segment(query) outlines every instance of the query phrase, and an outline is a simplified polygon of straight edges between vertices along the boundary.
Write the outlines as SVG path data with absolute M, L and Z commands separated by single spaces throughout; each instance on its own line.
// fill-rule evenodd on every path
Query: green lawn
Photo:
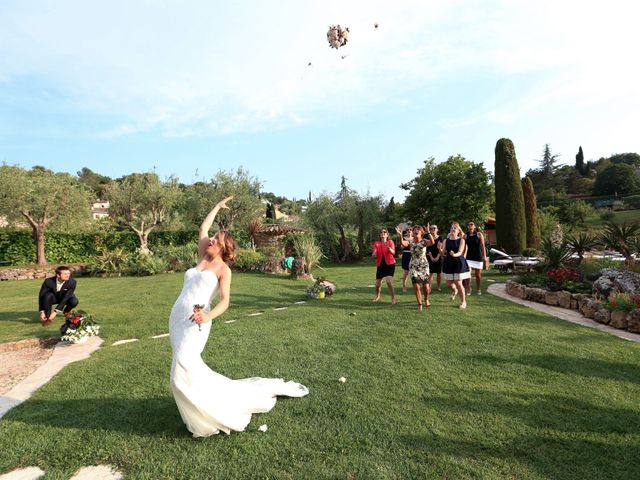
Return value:
M 167 332 L 168 314 L 181 286 L 182 274 L 142 278 L 78 279 L 81 306 L 98 316 L 106 344 L 89 359 L 69 366 L 29 400 L 0 419 L 0 474 L 19 466 L 38 465 L 53 479 L 66 479 L 82 465 L 113 464 L 130 479 L 287 478 L 630 479 L 640 473 L 640 345 L 556 319 L 486 294 L 472 297 L 466 312 L 453 307 L 446 293 L 435 294 L 429 311 L 418 313 L 412 295 L 400 295 L 400 306 L 391 307 L 385 291 L 382 305 L 371 304 L 374 267 L 369 263 L 327 269 L 324 274 L 339 285 L 336 297 L 292 306 L 303 297 L 304 283 L 273 275 L 234 274 L 231 309 L 215 323 L 204 357 L 215 370 L 234 378 L 253 376 L 280 376 L 307 384 L 311 392 L 307 398 L 280 400 L 272 412 L 255 416 L 245 433 L 215 436 L 194 443 L 181 422 L 168 385 L 171 351 L 168 338 L 153 339 L 149 336 Z M 0 283 L 0 340 L 7 341 L 45 334 L 35 319 L 35 301 L 40 281 Z M 114 340 L 138 337 L 139 342 L 113 347 Z M 256 430 L 262 424 L 269 425 L 266 434 Z M 289 309 L 275 312 L 273 308 L 288 305 Z M 247 317 L 259 309 L 265 315 Z

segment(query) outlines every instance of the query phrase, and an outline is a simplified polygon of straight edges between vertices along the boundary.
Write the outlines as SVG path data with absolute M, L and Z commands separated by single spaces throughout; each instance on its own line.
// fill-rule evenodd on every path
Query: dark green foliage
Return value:
M 631 195 L 624 198 L 623 199 L 624 204 L 629 208 L 636 209 L 640 209 L 640 195 Z
M 498 247 L 503 249 L 508 253 L 520 253 L 526 246 L 526 227 L 524 199 L 519 169 L 514 146 L 511 140 L 504 138 L 497 141 L 495 152 L 495 178 L 496 200 L 496 230 Z
M 276 218 L 276 214 L 274 204 L 268 201 L 265 214 L 267 219 L 268 220 L 272 220 L 270 221 L 275 222 Z
M 254 251 L 250 249 L 238 249 L 234 265 L 234 268 L 239 270 L 248 271 L 257 270 L 263 263 L 266 260 L 267 256 L 263 253 L 259 251 Z
M 572 252 L 578 255 L 578 265 L 582 262 L 585 253 L 595 248 L 599 245 L 599 241 L 594 237 L 588 233 L 584 232 L 579 232 L 581 233 L 567 235 L 567 242 Z
M 580 145 L 578 153 L 576 155 L 576 161 L 575 168 L 579 174 L 583 176 L 587 174 L 584 161 L 584 156 L 583 151 L 581 146 Z
M 526 228 L 526 247 L 535 249 L 539 248 L 540 242 L 540 232 L 537 209 L 536 198 L 533 184 L 530 178 L 526 177 L 522 179 L 523 194 L 525 210 Z
M 619 225 L 612 223 L 605 224 L 601 240 L 603 246 L 616 250 L 624 256 L 629 264 L 632 260 L 631 254 L 636 253 L 637 242 L 640 235 L 640 224 L 629 224 L 625 222 Z
M 594 186 L 593 195 L 603 195 L 632 193 L 636 193 L 640 188 L 640 180 L 636 174 L 634 167 L 625 163 L 618 163 L 607 168 L 597 176 Z
M 90 262 L 103 251 L 120 248 L 129 253 L 135 253 L 140 244 L 137 237 L 132 231 L 113 231 L 106 233 L 70 233 L 53 231 L 48 233 L 45 239 L 45 248 L 47 255 L 47 261 L 51 263 L 79 263 Z M 0 265 L 18 265 L 33 264 L 36 260 L 33 237 L 31 232 L 26 230 L 0 230 Z M 197 231 L 153 231 L 149 239 L 149 246 L 152 251 L 162 246 L 183 245 L 193 242 L 197 239 Z
M 445 162 L 436 163 L 434 158 L 427 159 L 415 178 L 399 187 L 409 191 L 403 207 L 403 213 L 405 218 L 415 223 L 424 224 L 429 222 L 439 224 L 443 232 L 448 231 L 448 226 L 453 221 L 463 222 L 473 220 L 482 226 L 490 212 L 490 207 L 492 198 L 491 175 L 486 170 L 483 164 L 470 161 L 459 155 L 449 157 Z
M 559 244 L 555 244 L 550 238 L 544 238 L 541 243 L 540 252 L 544 259 L 543 263 L 545 268 L 549 269 L 562 267 L 571 259 L 572 252 L 568 244 L 564 241 Z
M 640 155 L 637 153 L 623 153 L 621 154 L 615 154 L 611 156 L 608 160 L 614 164 L 618 164 L 622 163 L 635 166 L 640 166 Z

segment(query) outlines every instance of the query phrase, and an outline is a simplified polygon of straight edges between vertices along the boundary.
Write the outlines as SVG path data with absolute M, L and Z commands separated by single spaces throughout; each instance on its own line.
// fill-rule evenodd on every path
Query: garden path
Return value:
M 592 328 L 611 334 L 624 339 L 640 343 L 640 335 L 624 330 L 617 329 L 597 322 L 591 319 L 586 318 L 579 312 L 575 310 L 570 310 L 560 307 L 556 307 L 526 300 L 511 296 L 506 291 L 506 284 L 502 283 L 498 283 L 488 286 L 487 292 L 499 297 L 534 309 L 573 323 Z
M 0 418 L 6 414 L 10 409 L 18 405 L 28 399 L 34 392 L 45 384 L 55 375 L 67 365 L 73 362 L 87 358 L 96 350 L 97 350 L 104 341 L 99 337 L 95 336 L 89 338 L 87 342 L 83 344 L 69 344 L 65 342 L 60 342 L 54 347 L 53 352 L 46 362 L 40 366 L 28 376 L 15 385 L 7 392 L 0 397 Z

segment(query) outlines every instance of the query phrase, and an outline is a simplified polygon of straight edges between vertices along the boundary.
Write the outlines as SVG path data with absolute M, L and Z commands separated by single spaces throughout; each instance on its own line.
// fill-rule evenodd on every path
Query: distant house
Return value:
M 109 211 L 110 203 L 107 201 L 100 201 L 93 203 L 91 207 L 91 211 L 92 219 L 97 219 L 109 217 Z
M 486 242 L 491 245 L 497 245 L 496 228 L 496 219 L 492 217 L 488 217 L 485 222 L 484 230 Z

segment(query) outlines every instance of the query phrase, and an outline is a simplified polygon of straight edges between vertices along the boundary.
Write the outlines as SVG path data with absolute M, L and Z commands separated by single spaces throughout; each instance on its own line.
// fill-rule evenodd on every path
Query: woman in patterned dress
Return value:
M 424 293 L 424 304 L 428 307 L 431 305 L 429 299 L 430 290 L 429 277 L 429 264 L 426 256 L 427 248 L 434 244 L 433 236 L 429 233 L 427 233 L 427 238 L 423 238 L 425 231 L 424 227 L 417 225 L 413 227 L 413 241 L 409 241 L 402 239 L 402 232 L 400 226 L 396 227 L 400 244 L 404 247 L 408 246 L 411 250 L 411 259 L 409 265 L 409 272 L 418 304 L 418 311 L 423 311 L 422 292 Z M 425 232 L 430 232 L 428 226 Z

